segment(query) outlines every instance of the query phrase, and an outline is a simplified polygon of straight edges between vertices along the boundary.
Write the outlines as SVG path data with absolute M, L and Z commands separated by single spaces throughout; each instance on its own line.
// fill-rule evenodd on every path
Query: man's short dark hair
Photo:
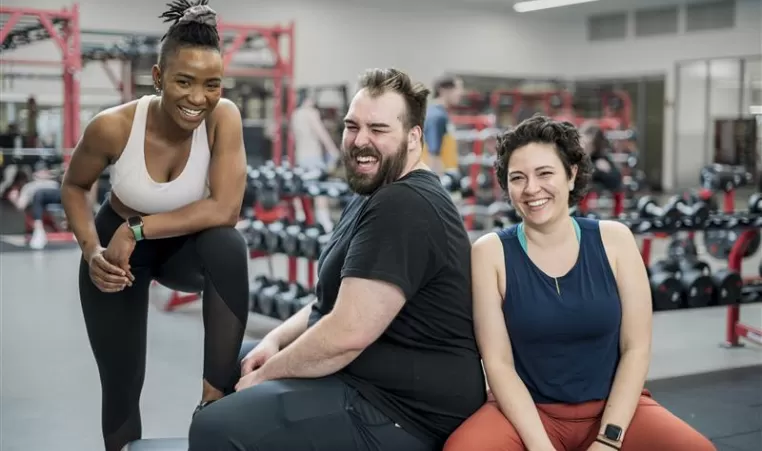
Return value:
M 427 99 L 430 92 L 422 83 L 414 83 L 406 73 L 393 68 L 387 69 L 369 69 L 360 77 L 359 88 L 367 90 L 371 96 L 376 97 L 388 92 L 394 92 L 403 96 L 406 106 L 406 112 L 405 117 L 401 118 L 404 126 L 408 130 L 415 126 L 419 126 L 422 130 L 425 119 L 427 106 Z
M 454 89 L 457 85 L 460 80 L 461 79 L 457 77 L 452 75 L 445 75 L 436 79 L 433 86 L 434 98 L 439 98 L 444 90 Z
M 569 206 L 577 205 L 588 191 L 593 171 L 593 166 L 590 158 L 581 146 L 579 133 L 573 123 L 556 121 L 550 118 L 538 114 L 522 122 L 515 129 L 505 132 L 497 138 L 497 158 L 494 165 L 499 184 L 503 190 L 507 192 L 507 171 L 510 158 L 513 152 L 517 149 L 532 143 L 550 144 L 554 146 L 565 170 L 568 179 L 572 177 L 572 166 L 577 166 L 577 172 L 574 187 L 569 196 Z

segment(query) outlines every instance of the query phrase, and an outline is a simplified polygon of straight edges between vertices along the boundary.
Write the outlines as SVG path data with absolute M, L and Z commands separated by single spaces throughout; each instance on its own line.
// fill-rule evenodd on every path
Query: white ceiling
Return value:
M 521 13 L 528 16 L 562 18 L 565 17 L 576 18 L 603 13 L 625 11 L 652 7 L 680 5 L 699 2 L 704 0 L 599 0 L 592 2 L 524 13 Z M 518 14 L 512 8 L 513 4 L 519 2 L 516 0 L 451 0 L 453 4 L 459 4 L 472 8 L 482 7 L 492 9 L 504 9 L 507 13 Z

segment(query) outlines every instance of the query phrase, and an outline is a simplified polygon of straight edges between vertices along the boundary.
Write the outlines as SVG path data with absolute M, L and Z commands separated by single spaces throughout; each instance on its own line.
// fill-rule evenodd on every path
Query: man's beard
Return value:
M 369 146 L 361 148 L 353 147 L 342 151 L 348 186 L 354 192 L 361 195 L 369 195 L 373 193 L 382 186 L 393 182 L 399 178 L 404 170 L 407 160 L 407 143 L 403 140 L 393 155 L 389 156 L 384 156 L 374 148 Z M 361 156 L 370 156 L 378 159 L 378 171 L 374 174 L 366 174 L 358 171 L 357 158 Z

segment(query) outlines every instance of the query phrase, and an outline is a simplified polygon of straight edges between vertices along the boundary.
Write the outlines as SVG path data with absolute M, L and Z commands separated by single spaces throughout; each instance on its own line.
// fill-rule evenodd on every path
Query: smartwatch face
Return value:
M 607 425 L 604 432 L 605 437 L 609 439 L 614 441 L 618 441 L 620 438 L 622 430 L 620 427 L 613 425 Z
M 128 220 L 128 225 L 131 227 L 136 227 L 141 225 L 142 223 L 142 221 L 140 217 L 134 216 L 135 217 L 130 217 Z

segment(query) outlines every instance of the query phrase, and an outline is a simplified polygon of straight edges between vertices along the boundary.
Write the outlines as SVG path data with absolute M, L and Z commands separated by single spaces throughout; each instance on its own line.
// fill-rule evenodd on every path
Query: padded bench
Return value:
M 124 447 L 121 451 L 187 451 L 189 447 L 188 438 L 161 438 L 159 439 L 145 439 L 132 442 Z

